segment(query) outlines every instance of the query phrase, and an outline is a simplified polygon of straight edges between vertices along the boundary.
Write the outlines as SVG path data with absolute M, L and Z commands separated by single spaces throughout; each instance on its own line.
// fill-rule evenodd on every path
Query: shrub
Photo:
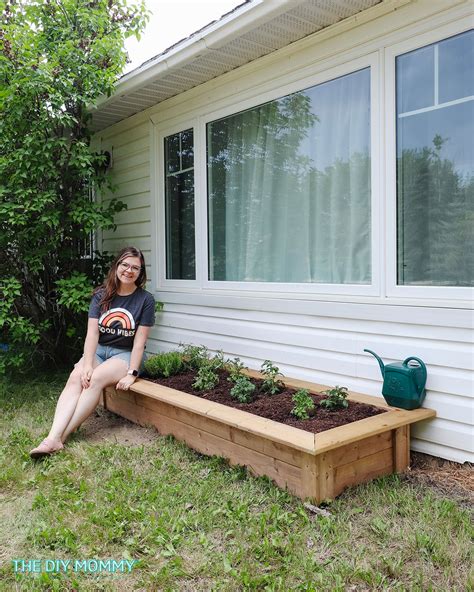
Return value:
M 0 302 L 0 343 L 9 344 L 0 361 L 0 371 L 67 364 L 81 352 L 92 288 L 103 280 L 103 267 L 108 268 L 109 255 L 92 251 L 92 238 L 97 230 L 115 230 L 114 215 L 126 208 L 126 204 L 115 198 L 100 201 L 90 197 L 94 194 L 113 194 L 116 188 L 107 169 L 107 155 L 91 141 L 93 135 L 91 111 L 101 96 L 110 94 L 128 59 L 124 43 L 131 34 L 139 35 L 148 18 L 144 2 L 136 5 L 119 0 L 83 1 L 8 0 L 1 3 L 0 114 Z
M 144 364 L 146 372 L 153 378 L 159 377 L 163 377 L 167 378 L 180 372 L 184 366 L 181 353 L 174 351 L 156 354 L 150 357 Z
M 329 410 L 333 410 L 338 409 L 347 408 L 349 404 L 347 400 L 348 392 L 347 387 L 342 387 L 336 386 L 333 388 L 322 392 L 327 395 L 327 398 L 320 401 L 320 406 L 327 408 Z
M 309 414 L 308 412 L 313 410 L 315 406 L 314 402 L 310 395 L 308 389 L 300 389 L 293 395 L 292 399 L 294 406 L 290 413 L 299 419 L 309 419 Z
M 195 389 L 200 391 L 209 390 L 213 389 L 219 382 L 219 377 L 213 369 L 210 363 L 204 364 L 199 368 L 196 378 L 192 385 Z
M 278 376 L 284 376 L 279 373 L 279 368 L 273 365 L 273 363 L 269 360 L 265 360 L 262 365 L 262 373 L 265 377 L 262 387 L 269 395 L 273 395 L 279 392 L 284 386 L 281 380 L 278 379 Z
M 235 380 L 235 384 L 230 392 L 231 396 L 241 403 L 248 403 L 251 399 L 252 395 L 255 390 L 255 386 L 248 377 L 241 375 Z

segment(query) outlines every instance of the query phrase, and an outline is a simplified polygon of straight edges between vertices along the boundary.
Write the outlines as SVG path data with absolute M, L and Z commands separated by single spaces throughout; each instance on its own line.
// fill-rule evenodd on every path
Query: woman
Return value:
M 97 406 L 102 390 L 109 385 L 115 385 L 117 389 L 126 390 L 134 383 L 144 360 L 145 345 L 149 332 L 155 321 L 155 305 L 153 296 L 143 289 L 146 283 L 146 271 L 144 258 L 141 251 L 132 247 L 127 247 L 120 252 L 113 263 L 104 284 L 95 290 L 90 304 L 88 324 L 83 356 L 75 366 L 58 401 L 52 426 L 48 436 L 39 446 L 30 452 L 31 458 L 39 458 L 60 451 L 69 434 L 79 427 Z

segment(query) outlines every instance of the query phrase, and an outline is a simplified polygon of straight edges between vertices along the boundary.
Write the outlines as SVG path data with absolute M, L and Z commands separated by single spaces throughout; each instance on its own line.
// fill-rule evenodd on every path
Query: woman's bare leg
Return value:
M 107 386 L 114 385 L 127 374 L 128 365 L 125 360 L 118 358 L 112 358 L 96 367 L 92 375 L 89 388 L 82 390 L 79 397 L 73 413 L 60 437 L 63 443 L 71 433 L 81 425 L 84 421 L 94 410 L 98 404 L 102 390 Z
M 54 418 L 48 437 L 52 442 L 61 443 L 61 437 L 64 431 L 74 414 L 82 389 L 81 381 L 80 379 L 83 366 L 83 357 L 75 366 L 57 402 Z M 94 359 L 94 366 L 97 366 L 97 362 Z

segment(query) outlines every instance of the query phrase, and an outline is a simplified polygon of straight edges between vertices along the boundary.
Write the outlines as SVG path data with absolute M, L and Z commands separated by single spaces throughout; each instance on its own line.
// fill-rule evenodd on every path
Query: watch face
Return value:
M 129 375 L 138 376 L 138 371 L 136 370 L 129 370 L 128 373 Z

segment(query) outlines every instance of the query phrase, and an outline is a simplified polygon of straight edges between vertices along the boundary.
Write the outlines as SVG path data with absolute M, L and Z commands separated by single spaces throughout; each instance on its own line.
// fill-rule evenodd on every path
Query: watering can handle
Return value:
M 416 357 L 412 356 L 410 356 L 403 361 L 403 365 L 406 366 L 408 365 L 409 361 L 414 360 L 418 362 L 418 363 L 425 372 L 426 374 L 426 367 L 423 361 L 420 359 Z
M 415 360 L 419 364 L 422 369 L 423 375 L 420 382 L 416 380 L 419 393 L 420 395 L 423 390 L 425 386 L 426 382 L 427 374 L 427 370 L 425 365 L 423 361 L 417 357 L 411 356 L 404 360 L 403 364 L 404 366 L 408 366 L 408 362 L 412 360 Z

